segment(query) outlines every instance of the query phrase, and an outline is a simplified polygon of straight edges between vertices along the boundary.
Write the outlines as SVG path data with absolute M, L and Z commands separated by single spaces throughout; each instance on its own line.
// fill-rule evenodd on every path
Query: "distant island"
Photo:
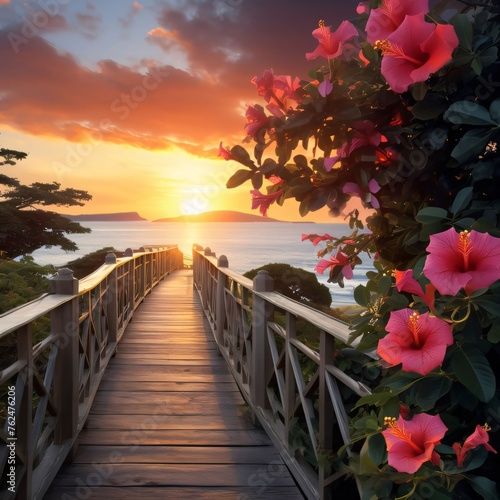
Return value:
M 205 222 L 236 222 L 240 223 L 253 222 L 285 222 L 276 219 L 234 211 L 210 211 L 198 214 L 186 215 L 170 218 L 164 218 L 155 220 L 152 222 L 194 222 L 198 223 Z
M 77 222 L 88 221 L 105 221 L 124 222 L 143 221 L 147 221 L 147 219 L 143 218 L 136 212 L 122 212 L 118 213 L 93 214 L 71 215 L 61 214 L 65 217 L 73 221 Z
M 182 222 L 202 223 L 206 222 L 210 223 L 215 222 L 258 223 L 268 223 L 272 222 L 277 223 L 290 222 L 262 216 L 234 211 L 210 211 L 197 214 L 183 215 L 175 217 L 156 219 L 151 222 L 159 222 L 168 223 L 177 222 L 184 223 Z M 61 215 L 75 222 L 95 221 L 100 222 L 123 222 L 150 221 L 142 217 L 136 212 L 120 212 L 118 213 L 111 213 L 89 214 L 72 215 L 62 214 Z

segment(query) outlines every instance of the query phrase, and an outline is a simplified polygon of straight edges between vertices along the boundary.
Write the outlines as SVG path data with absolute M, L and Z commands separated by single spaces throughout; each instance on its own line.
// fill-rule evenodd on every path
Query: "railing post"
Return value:
M 134 254 L 132 248 L 127 248 L 124 253 L 124 257 L 132 258 L 127 264 L 128 268 L 128 271 L 125 285 L 127 288 L 127 300 L 128 304 L 127 311 L 127 317 L 132 314 L 135 306 L 135 263 L 134 259 L 133 259 Z
M 15 498 L 31 499 L 34 487 L 33 482 L 33 460 L 34 450 L 32 446 L 33 410 L 33 360 L 32 339 L 31 324 L 22 326 L 18 331 L 17 336 L 18 360 L 26 362 L 26 368 L 21 372 L 16 384 L 16 394 L 22 394 L 16 425 L 18 436 L 17 448 L 25 455 L 25 472 L 18 487 L 18 496 Z
M 71 269 L 63 268 L 58 271 L 58 275 L 51 280 L 51 292 L 56 294 L 73 295 L 73 299 L 65 303 L 51 312 L 51 331 L 59 336 L 58 352 L 54 376 L 54 398 L 58 413 L 54 436 L 54 444 L 63 444 L 66 440 L 76 438 L 78 422 L 79 381 L 78 372 L 79 334 L 79 314 L 78 281 L 73 275 Z
M 251 384 L 250 389 L 251 399 L 254 405 L 263 409 L 267 407 L 267 399 L 266 394 L 267 378 L 270 371 L 270 357 L 268 353 L 267 330 L 267 321 L 273 318 L 273 307 L 269 304 L 264 299 L 253 293 L 252 306 L 252 349 L 251 372 Z M 274 281 L 267 271 L 260 270 L 253 280 L 253 292 L 268 292 L 274 290 Z
M 108 286 L 106 296 L 106 304 L 108 328 L 108 342 L 116 344 L 118 332 L 118 305 L 117 282 L 116 255 L 113 253 L 108 253 L 105 258 L 105 264 L 114 264 L 115 267 L 108 277 Z M 115 344 L 113 350 L 117 349 Z
M 333 417 L 334 411 L 328 388 L 328 375 L 326 367 L 334 364 L 335 348 L 334 337 L 322 330 L 320 331 L 320 365 L 319 369 L 320 373 L 319 384 L 319 445 L 326 453 L 333 452 Z M 325 460 L 319 462 L 319 469 L 318 473 L 319 479 L 319 491 L 322 499 L 329 500 L 332 498 L 332 494 L 331 483 L 329 486 L 325 481 L 327 474 L 325 467 Z M 337 404 L 342 404 L 340 397 Z M 336 385 L 335 381 L 331 382 Z
M 226 274 L 220 269 L 218 269 L 217 280 L 216 303 L 216 337 L 218 345 L 223 345 L 224 328 L 226 319 L 225 310 L 225 298 Z M 229 268 L 227 256 L 221 255 L 218 259 L 217 264 L 218 268 L 227 268 Z

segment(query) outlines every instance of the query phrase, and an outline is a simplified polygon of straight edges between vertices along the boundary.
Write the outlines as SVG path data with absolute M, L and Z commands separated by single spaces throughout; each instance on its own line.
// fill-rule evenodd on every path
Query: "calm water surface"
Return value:
M 317 262 L 316 254 L 320 246 L 314 248 L 309 241 L 301 242 L 301 235 L 312 233 L 323 234 L 327 232 L 334 236 L 342 236 L 349 235 L 351 231 L 346 224 L 276 223 L 155 223 L 147 221 L 139 222 L 81 222 L 83 226 L 91 228 L 91 234 L 72 235 L 71 239 L 79 246 L 78 252 L 66 253 L 57 248 L 41 249 L 33 253 L 36 263 L 63 266 L 68 262 L 104 247 L 113 247 L 120 252 L 128 248 L 136 249 L 142 246 L 155 245 L 177 244 L 183 253 L 190 255 L 193 243 L 209 248 L 218 255 L 224 255 L 229 259 L 229 268 L 240 273 L 270 263 L 283 262 L 312 272 Z M 334 307 L 354 303 L 352 295 L 355 287 L 366 280 L 365 273 L 372 268 L 366 255 L 361 255 L 365 263 L 354 270 L 354 279 L 346 282 L 344 290 L 335 284 L 327 284 L 327 275 L 317 275 L 319 280 L 330 288 L 332 294 Z

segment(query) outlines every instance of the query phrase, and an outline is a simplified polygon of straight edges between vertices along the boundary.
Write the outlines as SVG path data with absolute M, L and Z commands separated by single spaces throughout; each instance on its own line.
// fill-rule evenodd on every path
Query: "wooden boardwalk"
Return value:
M 304 498 L 265 432 L 252 424 L 251 416 L 223 359 L 219 354 L 197 297 L 193 290 L 191 271 L 178 271 L 167 277 L 145 300 L 137 310 L 119 345 L 117 355 L 110 362 L 96 397 L 85 428 L 80 435 L 78 450 L 72 464 L 63 466 L 44 498 L 48 500 L 61 499 L 211 499 L 218 500 L 275 499 L 300 500 Z

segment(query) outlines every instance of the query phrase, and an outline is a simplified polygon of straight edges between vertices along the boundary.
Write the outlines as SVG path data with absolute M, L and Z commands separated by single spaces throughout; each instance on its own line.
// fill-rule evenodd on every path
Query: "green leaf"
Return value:
M 491 116 L 494 121 L 498 124 L 500 124 L 500 99 L 495 99 L 491 104 L 489 110 Z
M 445 111 L 449 107 L 445 100 L 441 95 L 434 93 L 428 93 L 425 98 L 421 101 L 417 101 L 411 110 L 414 117 L 420 120 L 430 120 L 435 118 Z
M 252 176 L 251 180 L 252 182 L 253 188 L 258 190 L 259 189 L 262 187 L 263 181 L 263 175 L 259 172 L 255 172 Z
M 234 188 L 242 184 L 252 178 L 253 174 L 253 171 L 249 170 L 240 169 L 235 172 L 226 183 L 226 187 L 230 189 L 230 188 Z
M 375 434 L 367 438 L 368 446 L 368 455 L 374 464 L 378 466 L 385 462 L 386 454 L 386 443 L 383 435 L 379 433 L 380 434 Z
M 472 198 L 473 191 L 473 187 L 471 186 L 462 189 L 458 192 L 452 205 L 451 210 L 452 214 L 455 215 L 461 211 L 465 209 L 470 202 Z
M 413 85 L 411 90 L 413 98 L 417 101 L 420 101 L 424 99 L 429 89 L 429 87 L 426 82 L 418 82 Z
M 253 163 L 248 153 L 242 146 L 238 145 L 237 145 L 231 148 L 231 154 L 235 160 L 241 163 L 246 165 L 253 164 Z
M 295 155 L 293 159 L 296 165 L 301 169 L 308 169 L 309 167 L 307 159 L 304 155 Z
M 415 398 L 417 403 L 423 411 L 428 411 L 435 407 L 438 400 L 443 396 L 448 393 L 452 386 L 452 382 L 450 379 L 443 377 L 439 378 L 431 377 L 427 377 L 420 381 L 416 386 L 416 393 Z
M 473 28 L 470 20 L 467 15 L 463 14 L 456 14 L 450 21 L 454 28 L 459 40 L 461 46 L 467 49 L 468 51 L 472 51 Z
M 270 158 L 266 158 L 260 168 L 260 172 L 263 174 L 267 174 L 271 173 L 275 169 L 277 165 L 276 161 Z
M 415 218 L 419 222 L 424 224 L 427 223 L 431 223 L 435 222 L 440 221 L 447 218 L 448 212 L 444 209 L 437 207 L 425 207 L 418 212 Z
M 466 479 L 470 482 L 472 487 L 482 498 L 487 499 L 498 499 L 499 495 L 497 487 L 495 482 L 487 478 L 482 476 L 478 476 L 474 477 L 466 476 Z
M 481 52 L 477 58 L 479 61 L 481 65 L 481 69 L 485 68 L 496 61 L 497 61 L 498 57 L 498 48 L 494 46 L 492 46 Z
M 495 376 L 486 358 L 481 351 L 475 348 L 470 348 L 465 345 L 455 351 L 451 360 L 451 367 L 458 380 L 473 394 L 482 402 L 487 402 L 493 398 L 496 388 L 496 383 Z
M 370 293 L 366 288 L 366 287 L 362 285 L 358 285 L 354 290 L 354 298 L 356 302 L 356 303 L 364 307 L 367 307 L 370 301 Z
M 488 295 L 485 297 L 483 296 L 474 300 L 473 302 L 478 305 L 492 315 L 497 317 L 500 316 L 500 297 L 495 295 Z
M 488 341 L 495 344 L 496 343 L 500 342 L 500 322 L 493 322 L 492 326 L 488 332 L 487 337 Z
M 395 396 L 391 391 L 385 391 L 383 392 L 377 392 L 361 397 L 355 404 L 354 409 L 358 408 L 365 405 L 373 405 L 378 407 L 382 406 Z
M 387 417 L 392 417 L 396 418 L 399 417 L 401 404 L 399 398 L 396 395 L 392 398 L 383 405 L 379 413 L 379 421 L 382 421 L 382 418 Z
M 490 125 L 496 125 L 495 121 L 492 119 L 488 110 L 474 101 L 458 101 L 453 103 L 444 114 L 444 119 L 452 123 L 457 124 L 477 125 L 481 126 Z
M 476 157 L 484 153 L 486 146 L 490 140 L 492 134 L 491 130 L 483 128 L 477 129 L 469 130 L 463 135 L 461 139 L 452 151 L 451 156 L 461 163 L 464 163 L 471 158 Z
M 379 52 L 374 49 L 373 45 L 366 41 L 365 41 L 360 44 L 362 45 L 361 46 L 362 52 L 365 58 L 373 64 L 376 64 L 380 58 L 379 53 Z

